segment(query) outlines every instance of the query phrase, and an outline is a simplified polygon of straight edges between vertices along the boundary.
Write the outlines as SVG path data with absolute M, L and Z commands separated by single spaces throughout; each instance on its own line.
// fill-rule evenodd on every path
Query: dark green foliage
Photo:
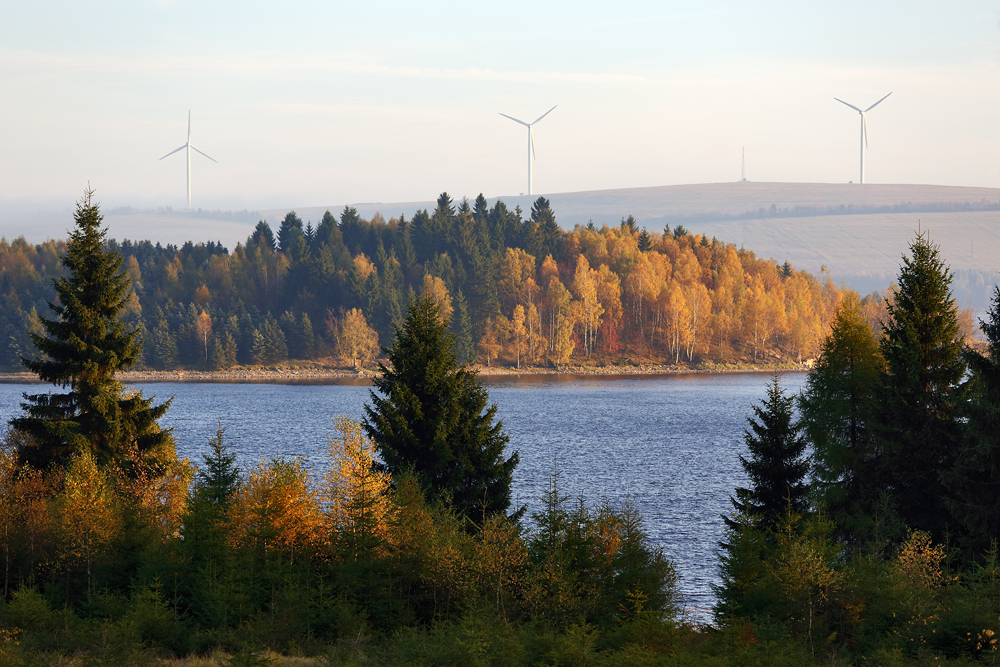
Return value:
M 866 517 L 870 517 L 880 492 L 870 474 L 876 453 L 872 422 L 883 363 L 877 340 L 860 312 L 860 303 L 856 295 L 851 292 L 838 310 L 829 335 L 824 342 L 819 356 L 808 376 L 805 390 L 799 398 L 800 415 L 806 437 L 813 447 L 813 490 L 819 503 L 848 535 L 856 535 Z
M 379 363 L 380 376 L 373 381 L 378 392 L 370 392 L 371 404 L 365 406 L 364 430 L 376 442 L 385 470 L 395 475 L 411 469 L 433 499 L 449 499 L 458 513 L 475 521 L 509 509 L 511 477 L 518 460 L 517 452 L 504 459 L 504 450 L 509 440 L 496 416 L 497 405 L 488 405 L 488 395 L 474 371 L 458 366 L 453 339 L 438 316 L 438 307 L 430 297 L 421 297 L 410 303 L 403 326 L 396 328 L 393 348 L 384 350 L 392 367 Z
M 466 300 L 461 291 L 458 290 L 453 301 L 454 311 L 452 318 L 451 326 L 455 341 L 455 347 L 457 362 L 461 365 L 470 364 L 474 362 L 476 355 L 473 339 L 472 324 Z
M 317 225 L 313 240 L 314 246 L 318 247 L 327 246 L 335 250 L 340 250 L 344 246 L 342 234 L 338 226 L 336 218 L 327 210 L 324 214 L 319 224 Z
M 785 395 L 780 383 L 780 376 L 776 373 L 767 387 L 767 398 L 759 405 L 753 406 L 754 416 L 747 419 L 751 430 L 743 432 L 750 459 L 740 456 L 741 464 L 749 478 L 749 489 L 736 488 L 737 497 L 730 499 L 738 514 L 759 515 L 761 527 L 771 528 L 789 508 L 800 513 L 806 509 L 806 496 L 808 489 L 803 480 L 809 467 L 803 457 L 807 445 L 801 434 L 801 427 L 793 421 L 794 397 Z M 734 522 L 727 518 L 727 525 L 735 526 Z
M 594 512 L 581 500 L 568 507 L 567 497 L 559 492 L 557 469 L 550 477 L 549 485 L 543 497 L 544 509 L 531 515 L 535 526 L 528 543 L 534 578 L 528 587 L 527 602 L 532 615 L 545 619 L 558 628 L 583 620 L 609 627 L 617 621 L 634 618 L 644 611 L 665 619 L 674 619 L 678 612 L 677 574 L 672 563 L 649 540 L 643 528 L 641 515 L 630 498 L 626 498 L 620 508 L 615 508 L 606 499 Z
M 531 219 L 535 226 L 535 234 L 537 238 L 537 252 L 536 259 L 540 262 L 548 255 L 552 255 L 557 261 L 561 258 L 560 247 L 561 230 L 556 222 L 554 213 L 548 200 L 544 197 L 540 197 L 532 204 Z
M 251 235 L 248 241 L 248 246 L 252 245 L 257 246 L 264 245 L 272 251 L 276 250 L 276 245 L 273 233 L 270 227 L 266 221 L 260 220 Z
M 357 254 L 365 240 L 364 237 L 366 231 L 360 216 L 355 208 L 346 206 L 341 214 L 339 228 L 344 244 L 352 254 Z
M 889 308 L 890 320 L 885 326 L 880 346 L 886 364 L 879 393 L 879 407 L 877 435 L 880 452 L 876 463 L 877 485 L 891 494 L 904 521 L 914 529 L 928 530 L 939 540 L 945 533 L 948 522 L 940 473 L 953 466 L 955 453 L 960 445 L 959 406 L 966 394 L 962 382 L 966 369 L 957 317 L 957 310 L 950 291 L 951 275 L 939 256 L 939 249 L 922 233 L 910 245 L 910 257 L 904 256 L 894 301 Z
M 193 490 L 193 498 L 202 500 L 223 510 L 240 487 L 241 474 L 236 464 L 236 456 L 224 442 L 224 431 L 220 422 L 215 436 L 209 442 L 210 452 L 203 455 L 203 465 L 196 475 Z
M 286 253 L 292 246 L 294 240 L 303 236 L 303 222 L 294 211 L 290 211 L 283 219 L 279 228 L 278 237 L 278 249 Z
M 52 281 L 60 303 L 50 305 L 56 319 L 42 319 L 45 335 L 32 335 L 32 339 L 41 356 L 24 360 L 24 365 L 42 380 L 71 390 L 67 393 L 26 395 L 22 406 L 27 415 L 11 420 L 11 426 L 28 437 L 18 452 L 22 461 L 40 469 L 65 462 L 77 451 L 91 450 L 99 463 L 121 462 L 138 454 L 148 466 L 163 464 L 173 456 L 173 441 L 169 431 L 161 430 L 156 422 L 169 408 L 169 401 L 156 407 L 140 394 L 128 394 L 114 374 L 134 364 L 142 348 L 137 332 L 128 330 L 118 317 L 126 305 L 132 287 L 128 274 L 122 273 L 122 256 L 102 249 L 105 233 L 98 204 L 92 202 L 93 191 L 87 190 L 75 213 L 76 229 L 71 232 L 63 262 L 69 275 Z
M 652 240 L 648 232 L 643 228 L 639 235 L 637 244 L 638 250 L 642 252 L 646 252 L 652 249 Z
M 738 511 L 726 521 L 725 535 L 719 553 L 719 577 L 722 584 L 713 584 L 713 591 L 719 600 L 713 611 L 717 623 L 724 626 L 731 618 L 752 616 L 773 601 L 773 594 L 761 585 L 765 578 L 767 566 L 764 557 L 768 548 L 768 533 L 759 526 L 760 517 L 745 511 L 751 505 L 748 493 L 744 492 L 740 500 L 743 511 Z
M 949 506 L 952 513 L 966 530 L 973 553 L 982 552 L 1000 537 L 1000 287 L 994 287 L 992 305 L 986 321 L 981 320 L 980 325 L 986 339 L 986 348 L 983 353 L 967 347 L 965 356 L 971 375 L 970 400 L 963 410 L 967 420 L 965 437 L 956 458 L 954 467 L 948 471 L 945 480 L 950 495 Z
M 783 278 L 788 278 L 792 276 L 793 270 L 792 265 L 786 260 L 779 270 Z M 703 244 L 708 245 L 704 243 L 704 236 L 703 239 Z

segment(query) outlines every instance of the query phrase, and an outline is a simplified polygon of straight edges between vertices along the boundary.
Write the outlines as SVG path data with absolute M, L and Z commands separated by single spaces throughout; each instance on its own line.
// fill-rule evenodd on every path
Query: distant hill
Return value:
M 617 223 L 624 217 L 635 216 L 640 227 L 661 231 L 665 225 L 683 224 L 687 229 L 752 249 L 760 257 L 776 259 L 817 274 L 824 265 L 837 282 L 842 281 L 863 293 L 886 287 L 897 273 L 901 256 L 919 226 L 929 231 L 956 275 L 956 297 L 963 306 L 969 302 L 982 313 L 988 305 L 990 291 L 1000 269 L 1000 188 L 910 185 L 733 182 L 712 184 L 683 185 L 546 194 L 561 226 L 567 229 L 593 221 L 596 225 Z M 411 217 L 415 210 L 434 207 L 434 201 L 353 204 L 366 219 L 379 211 L 386 219 L 403 214 Z M 327 209 L 339 214 L 344 205 L 295 208 L 303 219 L 318 220 Z M 489 203 L 502 199 L 511 208 L 518 206 L 527 214 L 536 196 L 490 197 Z M 286 211 L 261 211 L 270 220 L 280 220 Z
M 770 257 L 816 273 L 825 265 L 832 276 L 863 292 L 884 287 L 897 272 L 901 256 L 919 224 L 929 232 L 956 273 L 956 296 L 963 305 L 970 300 L 977 309 L 985 311 L 990 288 L 1000 267 L 1000 189 L 958 186 L 734 182 L 728 183 L 666 186 L 547 194 L 560 225 L 567 230 L 578 224 L 616 224 L 625 216 L 634 215 L 640 227 L 657 230 L 682 224 L 689 230 L 743 246 L 766 258 Z M 216 240 L 230 248 L 245 240 L 256 220 L 206 213 L 191 217 L 175 211 L 169 215 L 123 211 L 106 217 L 113 238 L 147 238 L 164 243 Z M 71 220 L 69 214 L 23 224 L 5 220 L 0 226 L 0 233 L 10 238 L 23 234 L 32 241 L 64 237 Z M 434 209 L 434 200 L 406 202 L 351 203 L 365 219 L 379 212 L 387 219 L 402 214 L 410 218 L 417 209 Z M 345 204 L 294 207 L 301 218 L 316 223 L 327 209 L 339 215 Z M 490 204 L 501 198 L 511 209 L 519 205 L 526 216 L 537 195 L 492 197 Z M 259 211 L 274 227 L 290 208 Z

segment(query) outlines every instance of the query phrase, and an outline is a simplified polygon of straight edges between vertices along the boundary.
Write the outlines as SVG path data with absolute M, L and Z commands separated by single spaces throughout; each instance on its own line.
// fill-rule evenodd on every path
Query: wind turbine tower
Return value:
M 189 112 L 187 140 L 185 144 L 159 159 L 162 160 L 173 154 L 186 149 L 187 175 L 187 209 L 191 210 L 192 197 L 191 180 L 191 150 L 196 151 L 214 162 L 219 163 L 213 158 L 212 158 L 202 151 L 198 149 L 191 144 L 191 116 Z
M 861 119 L 861 143 L 860 174 L 860 184 L 864 184 L 865 162 L 865 150 L 867 146 L 866 119 L 866 114 L 892 94 L 891 92 L 866 109 L 863 110 L 838 98 L 834 97 L 835 100 L 859 112 Z
M 745 165 L 745 148 L 743 146 L 742 151 L 741 182 L 746 182 Z
M 528 129 L 528 194 L 532 196 L 532 160 L 535 155 L 532 133 L 532 126 L 536 124 L 555 109 L 557 105 L 531 123 L 525 122 L 502 113 L 499 114 L 505 117 L 527 127 Z

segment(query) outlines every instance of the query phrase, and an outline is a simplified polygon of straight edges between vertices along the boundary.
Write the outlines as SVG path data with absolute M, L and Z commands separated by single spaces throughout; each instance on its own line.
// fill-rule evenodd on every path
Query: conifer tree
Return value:
M 945 482 L 949 492 L 949 504 L 951 512 L 967 531 L 972 553 L 981 553 L 994 540 L 1000 538 L 1000 424 L 1000 287 L 995 286 L 988 321 L 979 320 L 988 345 L 983 353 L 968 347 L 964 353 L 971 375 L 971 397 L 966 409 L 966 433 L 954 466 L 946 475 Z
M 799 425 L 793 422 L 794 397 L 785 395 L 780 383 L 780 377 L 776 372 L 767 388 L 767 396 L 761 405 L 753 405 L 754 416 L 747 419 L 751 430 L 744 430 L 744 439 L 750 454 L 749 460 L 741 455 L 740 461 L 749 478 L 751 488 L 736 488 L 738 498 L 730 498 L 737 514 L 760 516 L 760 527 L 772 528 L 789 509 L 799 513 L 806 509 L 806 496 L 808 489 L 804 481 L 808 466 L 803 457 L 806 445 Z M 726 524 L 736 529 L 737 523 L 726 517 Z
M 467 303 L 460 289 L 454 300 L 454 313 L 451 324 L 452 330 L 455 337 L 456 353 L 458 364 L 465 364 L 472 363 L 476 355 L 473 340 L 473 331 Z
M 22 360 L 25 366 L 42 380 L 71 390 L 67 393 L 26 394 L 22 406 L 27 414 L 11 420 L 11 426 L 27 437 L 19 452 L 21 461 L 38 468 L 64 463 L 76 452 L 89 452 L 98 465 L 134 461 L 136 454 L 149 465 L 163 464 L 173 457 L 174 442 L 169 430 L 160 430 L 157 421 L 169 408 L 169 401 L 154 407 L 141 393 L 127 392 L 115 373 L 133 365 L 142 349 L 138 331 L 130 331 L 118 317 L 126 305 L 131 291 L 130 277 L 122 270 L 123 256 L 103 248 L 106 231 L 101 228 L 102 216 L 89 188 L 77 205 L 74 217 L 77 229 L 71 231 L 63 262 L 67 275 L 53 281 L 59 304 L 49 304 L 56 318 L 42 320 L 46 335 L 31 335 L 40 357 Z
M 505 459 L 504 450 L 509 440 L 501 422 L 496 419 L 497 405 L 488 405 L 488 394 L 475 372 L 458 365 L 454 348 L 454 338 L 441 320 L 434 300 L 426 295 L 412 301 L 402 326 L 396 328 L 393 347 L 385 350 L 392 368 L 379 364 L 380 376 L 373 381 L 379 393 L 370 392 L 371 404 L 365 406 L 364 429 L 377 445 L 383 463 L 380 468 L 394 476 L 411 470 L 432 500 L 449 499 L 458 513 L 478 522 L 484 517 L 506 511 L 510 507 L 512 473 L 518 461 L 517 452 Z
M 870 513 L 878 495 L 868 478 L 875 453 L 872 407 L 876 399 L 883 362 L 876 337 L 860 312 L 860 301 L 856 293 L 849 292 L 836 314 L 830 333 L 824 342 L 815 366 L 809 373 L 805 389 L 799 398 L 801 419 L 807 439 L 813 445 L 812 464 L 814 485 L 824 507 L 841 528 L 853 533 L 854 529 L 848 526 Z
M 247 247 L 256 247 L 262 244 L 265 245 L 273 251 L 276 249 L 276 245 L 273 233 L 270 227 L 266 221 L 260 220 L 248 240 Z
M 652 240 L 650 235 L 644 227 L 639 234 L 637 244 L 638 250 L 642 252 L 647 252 L 652 249 Z
M 904 256 L 894 302 L 889 307 L 890 318 L 884 329 L 880 347 L 886 363 L 881 381 L 877 432 L 880 455 L 875 468 L 878 487 L 890 494 L 899 509 L 900 515 L 910 528 L 929 531 L 938 539 L 943 538 L 948 525 L 941 474 L 953 465 L 955 452 L 960 444 L 960 426 L 957 420 L 959 406 L 967 393 L 961 382 L 966 371 L 956 306 L 950 292 L 951 274 L 940 258 L 938 247 L 930 242 L 928 234 L 922 233 L 910 245 L 911 258 Z
M 290 211 L 284 218 L 280 224 L 277 239 L 278 243 L 278 247 L 281 251 L 286 253 L 290 250 L 293 239 L 298 236 L 294 232 L 302 235 L 303 223 L 294 211 Z

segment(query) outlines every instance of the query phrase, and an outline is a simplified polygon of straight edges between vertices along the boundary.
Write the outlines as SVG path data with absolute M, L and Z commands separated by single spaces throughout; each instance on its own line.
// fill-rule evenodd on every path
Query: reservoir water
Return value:
M 746 481 L 738 456 L 746 453 L 742 435 L 752 404 L 764 398 L 768 374 L 695 374 L 660 376 L 539 376 L 483 378 L 521 462 L 515 472 L 513 493 L 517 504 L 527 504 L 529 513 L 540 508 L 539 500 L 554 469 L 558 468 L 560 489 L 574 501 L 581 498 L 592 506 L 607 497 L 614 505 L 629 495 L 642 512 L 649 535 L 676 564 L 681 577 L 681 589 L 691 615 L 702 620 L 715 600 L 710 585 L 717 582 L 717 549 L 724 530 L 720 514 L 730 512 L 729 496 Z M 225 430 L 226 440 L 246 466 L 271 457 L 300 457 L 318 472 L 325 467 L 325 448 L 336 415 L 360 420 L 371 387 L 367 382 L 346 381 L 333 384 L 150 383 L 134 385 L 147 396 L 155 395 L 158 403 L 173 396 L 173 404 L 161 424 L 174 429 L 179 455 L 199 464 L 219 422 Z M 0 384 L 0 423 L 20 413 L 21 394 L 45 391 L 44 385 Z M 798 393 L 805 381 L 805 373 L 786 373 L 781 381 L 788 391 Z

